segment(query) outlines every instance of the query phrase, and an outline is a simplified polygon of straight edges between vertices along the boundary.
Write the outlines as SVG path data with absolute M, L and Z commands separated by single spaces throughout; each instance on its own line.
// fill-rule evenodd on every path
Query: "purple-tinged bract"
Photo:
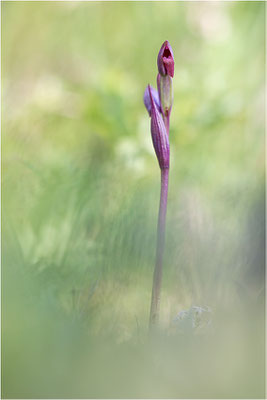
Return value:
M 150 116 L 151 116 L 151 112 L 152 106 L 151 102 L 150 97 L 148 86 L 147 86 L 145 90 L 143 100 L 144 100 L 144 104 Z M 151 86 L 150 86 L 153 99 L 155 104 L 159 111 L 161 111 L 160 101 L 158 91 L 154 88 Z
M 148 85 L 148 89 L 150 97 L 151 103 L 151 132 L 153 145 L 158 159 L 159 165 L 161 169 L 169 169 L 169 140 L 164 122 L 160 113 L 155 103 L 150 85 Z
M 163 76 L 159 74 L 158 75 L 157 83 L 158 85 L 158 91 L 160 95 L 161 112 L 167 117 L 169 116 L 172 108 L 173 99 L 172 86 L 172 78 L 168 75 Z
M 159 52 L 157 62 L 158 66 L 158 70 L 161 75 L 166 76 L 164 75 L 168 75 L 171 77 L 175 76 L 174 75 L 174 58 L 172 49 L 168 41 L 165 41 L 161 47 L 160 51 Z

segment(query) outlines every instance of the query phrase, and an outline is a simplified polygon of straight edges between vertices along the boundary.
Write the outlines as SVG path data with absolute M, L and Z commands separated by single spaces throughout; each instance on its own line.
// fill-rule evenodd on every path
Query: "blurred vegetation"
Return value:
M 264 2 L 2 2 L 2 251 L 2 398 L 264 398 L 264 233 L 265 229 L 264 198 Z M 147 82 L 156 85 L 156 57 L 161 44 L 168 38 L 175 54 L 174 99 L 170 131 L 171 164 L 161 316 L 162 334 L 152 343 L 146 338 L 154 264 L 156 229 L 159 195 L 159 170 L 151 142 L 148 116 L 141 100 Z M 214 332 L 201 335 L 176 333 L 172 321 L 179 311 L 189 309 L 192 305 L 211 306 Z

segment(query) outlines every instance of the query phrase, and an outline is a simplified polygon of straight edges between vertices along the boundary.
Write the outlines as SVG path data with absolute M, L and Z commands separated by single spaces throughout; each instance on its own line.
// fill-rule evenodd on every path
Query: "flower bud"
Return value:
M 170 114 L 173 102 L 172 83 L 172 78 L 168 75 L 163 76 L 159 74 L 158 73 L 157 80 L 158 92 L 160 97 L 161 111 L 165 116 L 169 116 Z
M 167 133 L 166 128 L 161 115 L 155 103 L 150 85 L 148 85 L 148 89 L 150 97 L 151 103 L 151 132 L 153 145 L 158 159 L 159 165 L 161 169 L 169 169 L 169 139 Z
M 173 52 L 171 47 L 168 41 L 165 41 L 161 47 L 160 51 L 159 52 L 157 61 L 159 74 L 163 76 L 167 75 L 171 77 L 175 76 L 174 75 L 174 61 Z
M 151 116 L 151 110 L 152 106 L 151 102 L 150 97 L 148 86 L 147 86 L 145 90 L 143 100 L 144 100 L 144 104 L 150 116 Z M 153 99 L 155 104 L 159 111 L 161 111 L 160 101 L 158 91 L 154 88 L 151 86 L 150 86 Z

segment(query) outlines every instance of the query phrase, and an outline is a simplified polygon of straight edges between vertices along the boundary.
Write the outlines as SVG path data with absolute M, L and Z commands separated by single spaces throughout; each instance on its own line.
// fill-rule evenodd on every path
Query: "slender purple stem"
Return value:
M 159 210 L 158 218 L 157 235 L 157 242 L 156 259 L 154 272 L 151 304 L 150 315 L 150 329 L 155 325 L 157 325 L 159 319 L 160 299 L 161 288 L 162 278 L 162 273 L 163 259 L 165 239 L 165 232 L 166 214 L 167 208 L 168 186 L 169 169 L 161 169 L 161 190 Z
M 168 135 L 169 137 L 169 123 L 170 117 L 169 115 L 165 116 L 163 113 L 163 119 L 166 129 Z

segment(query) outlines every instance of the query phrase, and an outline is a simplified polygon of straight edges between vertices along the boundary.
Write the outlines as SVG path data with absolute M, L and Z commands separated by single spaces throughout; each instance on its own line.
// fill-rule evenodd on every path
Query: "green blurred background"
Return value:
M 2 2 L 2 332 L 2 398 L 264 398 L 264 235 L 265 225 L 264 202 L 264 2 Z M 166 38 L 171 44 L 175 55 L 174 98 L 170 131 L 171 163 L 161 315 L 162 336 L 152 343 L 147 339 L 147 330 L 154 263 L 160 175 L 150 138 L 149 118 L 143 104 L 143 91 L 148 83 L 156 84 L 158 50 Z M 172 321 L 179 311 L 189 309 L 192 305 L 212 307 L 213 331 L 201 335 L 192 330 L 178 335 Z

